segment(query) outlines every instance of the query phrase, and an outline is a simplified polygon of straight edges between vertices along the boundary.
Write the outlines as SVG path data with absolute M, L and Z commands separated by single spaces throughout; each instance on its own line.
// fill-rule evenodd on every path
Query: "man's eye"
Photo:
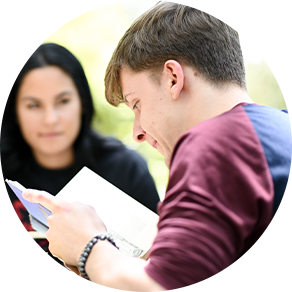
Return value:
M 133 111 L 135 108 L 139 109 L 138 106 L 138 100 L 133 106 Z

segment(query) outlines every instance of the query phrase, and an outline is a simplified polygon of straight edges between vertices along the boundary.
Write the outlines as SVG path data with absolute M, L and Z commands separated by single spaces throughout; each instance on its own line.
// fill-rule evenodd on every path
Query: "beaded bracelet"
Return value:
M 118 249 L 119 249 L 116 245 L 112 237 L 107 235 L 97 235 L 88 243 L 80 257 L 78 264 L 78 268 L 82 276 L 83 277 L 88 280 L 90 280 L 85 270 L 85 265 L 89 255 L 94 245 L 100 240 L 104 241 L 105 240 L 109 241 L 112 244 Z

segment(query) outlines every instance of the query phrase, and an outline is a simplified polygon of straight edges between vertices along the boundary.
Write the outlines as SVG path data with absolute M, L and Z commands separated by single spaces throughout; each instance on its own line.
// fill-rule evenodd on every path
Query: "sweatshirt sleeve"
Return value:
M 165 199 L 160 206 L 159 211 L 160 219 L 158 225 L 158 234 L 151 249 L 149 262 L 145 269 L 147 274 L 166 289 L 175 289 L 193 284 L 212 276 L 229 266 L 248 250 L 262 234 L 268 225 L 272 217 L 273 197 L 273 184 L 263 149 L 249 119 L 243 110 L 238 110 L 236 115 L 225 115 L 202 123 L 185 134 L 179 141 L 175 148 L 171 165 L 169 183 Z

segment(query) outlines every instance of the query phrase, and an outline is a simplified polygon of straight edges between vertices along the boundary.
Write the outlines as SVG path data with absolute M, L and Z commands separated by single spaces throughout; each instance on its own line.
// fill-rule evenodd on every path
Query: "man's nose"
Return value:
M 133 138 L 136 142 L 141 143 L 145 141 L 146 139 L 146 133 L 142 128 L 141 126 L 136 126 L 136 128 L 134 124 L 133 133 Z

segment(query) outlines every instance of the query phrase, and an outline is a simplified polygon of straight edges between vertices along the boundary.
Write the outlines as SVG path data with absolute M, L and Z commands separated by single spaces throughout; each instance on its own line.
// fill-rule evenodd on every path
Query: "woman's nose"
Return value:
M 44 120 L 46 124 L 53 124 L 57 122 L 58 118 L 58 114 L 56 110 L 52 108 L 48 109 L 47 108 L 44 114 Z

